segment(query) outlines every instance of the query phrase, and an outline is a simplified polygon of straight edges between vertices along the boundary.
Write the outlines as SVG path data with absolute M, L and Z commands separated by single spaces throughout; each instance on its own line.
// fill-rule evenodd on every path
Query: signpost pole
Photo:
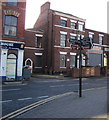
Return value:
M 81 35 L 80 37 L 80 44 L 79 48 L 80 46 L 79 57 L 79 97 L 82 97 L 82 50 L 81 39 Z

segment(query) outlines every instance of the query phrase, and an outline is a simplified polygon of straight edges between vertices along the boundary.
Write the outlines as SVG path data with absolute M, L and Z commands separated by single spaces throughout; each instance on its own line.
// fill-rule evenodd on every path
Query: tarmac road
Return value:
M 3 98 L 0 102 L 2 105 L 2 110 L 3 116 L 8 114 L 21 108 L 27 106 L 31 104 L 42 100 L 56 95 L 63 94 L 69 92 L 75 92 L 78 96 L 78 92 L 79 84 L 78 79 L 71 79 L 67 78 L 63 79 L 57 78 L 58 79 L 34 78 L 33 80 L 33 78 L 29 81 L 31 82 L 26 82 L 23 84 L 5 85 L 2 90 Z M 83 79 L 83 89 L 85 89 L 101 87 L 107 86 L 107 78 L 103 78 L 105 77 L 101 78 L 93 78 Z

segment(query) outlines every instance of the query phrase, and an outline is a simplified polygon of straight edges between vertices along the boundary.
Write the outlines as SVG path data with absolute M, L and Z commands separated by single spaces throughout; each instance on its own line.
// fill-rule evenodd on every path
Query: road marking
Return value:
M 27 100 L 34 99 L 31 97 L 27 98 L 23 98 L 17 99 L 19 101 Z M 14 100 L 6 100 L 4 101 L 0 101 L 0 103 L 11 102 Z M 50 97 L 48 96 L 41 96 L 36 98 L 38 98 L 38 99 Z
M 4 101 L 0 101 L 0 103 L 11 102 L 13 100 L 6 100 Z
M 100 87 L 98 88 L 91 88 L 82 90 L 83 92 L 92 90 L 96 90 L 108 88 L 106 87 Z
M 54 87 L 59 87 L 72 86 L 79 85 L 78 82 L 77 84 L 73 84 L 63 85 L 58 85 L 50 86 L 48 86 L 53 88 Z M 88 83 L 84 83 L 81 85 L 90 84 Z
M 15 111 L 9 114 L 4 116 L 1 118 L 0 119 L 8 119 L 8 120 L 17 116 L 24 113 L 25 112 L 30 110 L 36 107 L 48 102 L 58 98 L 72 94 L 74 94 L 74 92 L 70 92 L 66 93 L 54 96 L 44 99 L 40 101 L 34 103 L 22 108 Z
M 37 98 L 40 98 L 38 99 L 50 97 L 48 96 L 41 96 Z
M 32 99 L 31 97 L 27 98 L 23 98 L 17 100 L 20 101 Z
M 13 91 L 22 90 L 19 88 L 17 89 L 12 89 L 0 90 L 1 91 Z

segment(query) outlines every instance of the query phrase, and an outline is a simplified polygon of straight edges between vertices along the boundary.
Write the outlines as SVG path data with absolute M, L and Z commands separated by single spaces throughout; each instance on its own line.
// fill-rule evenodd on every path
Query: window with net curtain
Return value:
M 13 37 L 17 35 L 17 26 L 18 18 L 14 16 L 7 15 L 5 16 L 4 29 L 4 35 L 9 36 L 13 36 Z

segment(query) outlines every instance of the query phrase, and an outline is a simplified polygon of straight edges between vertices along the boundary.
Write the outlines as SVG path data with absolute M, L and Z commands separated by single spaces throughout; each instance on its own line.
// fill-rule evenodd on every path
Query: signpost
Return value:
M 92 40 L 89 38 L 84 38 L 82 39 L 80 34 L 80 40 L 75 39 L 71 39 L 70 37 L 69 41 L 72 45 L 73 44 L 77 45 L 79 48 L 79 97 L 82 97 L 82 50 L 87 49 L 85 48 L 90 49 L 93 47 Z

